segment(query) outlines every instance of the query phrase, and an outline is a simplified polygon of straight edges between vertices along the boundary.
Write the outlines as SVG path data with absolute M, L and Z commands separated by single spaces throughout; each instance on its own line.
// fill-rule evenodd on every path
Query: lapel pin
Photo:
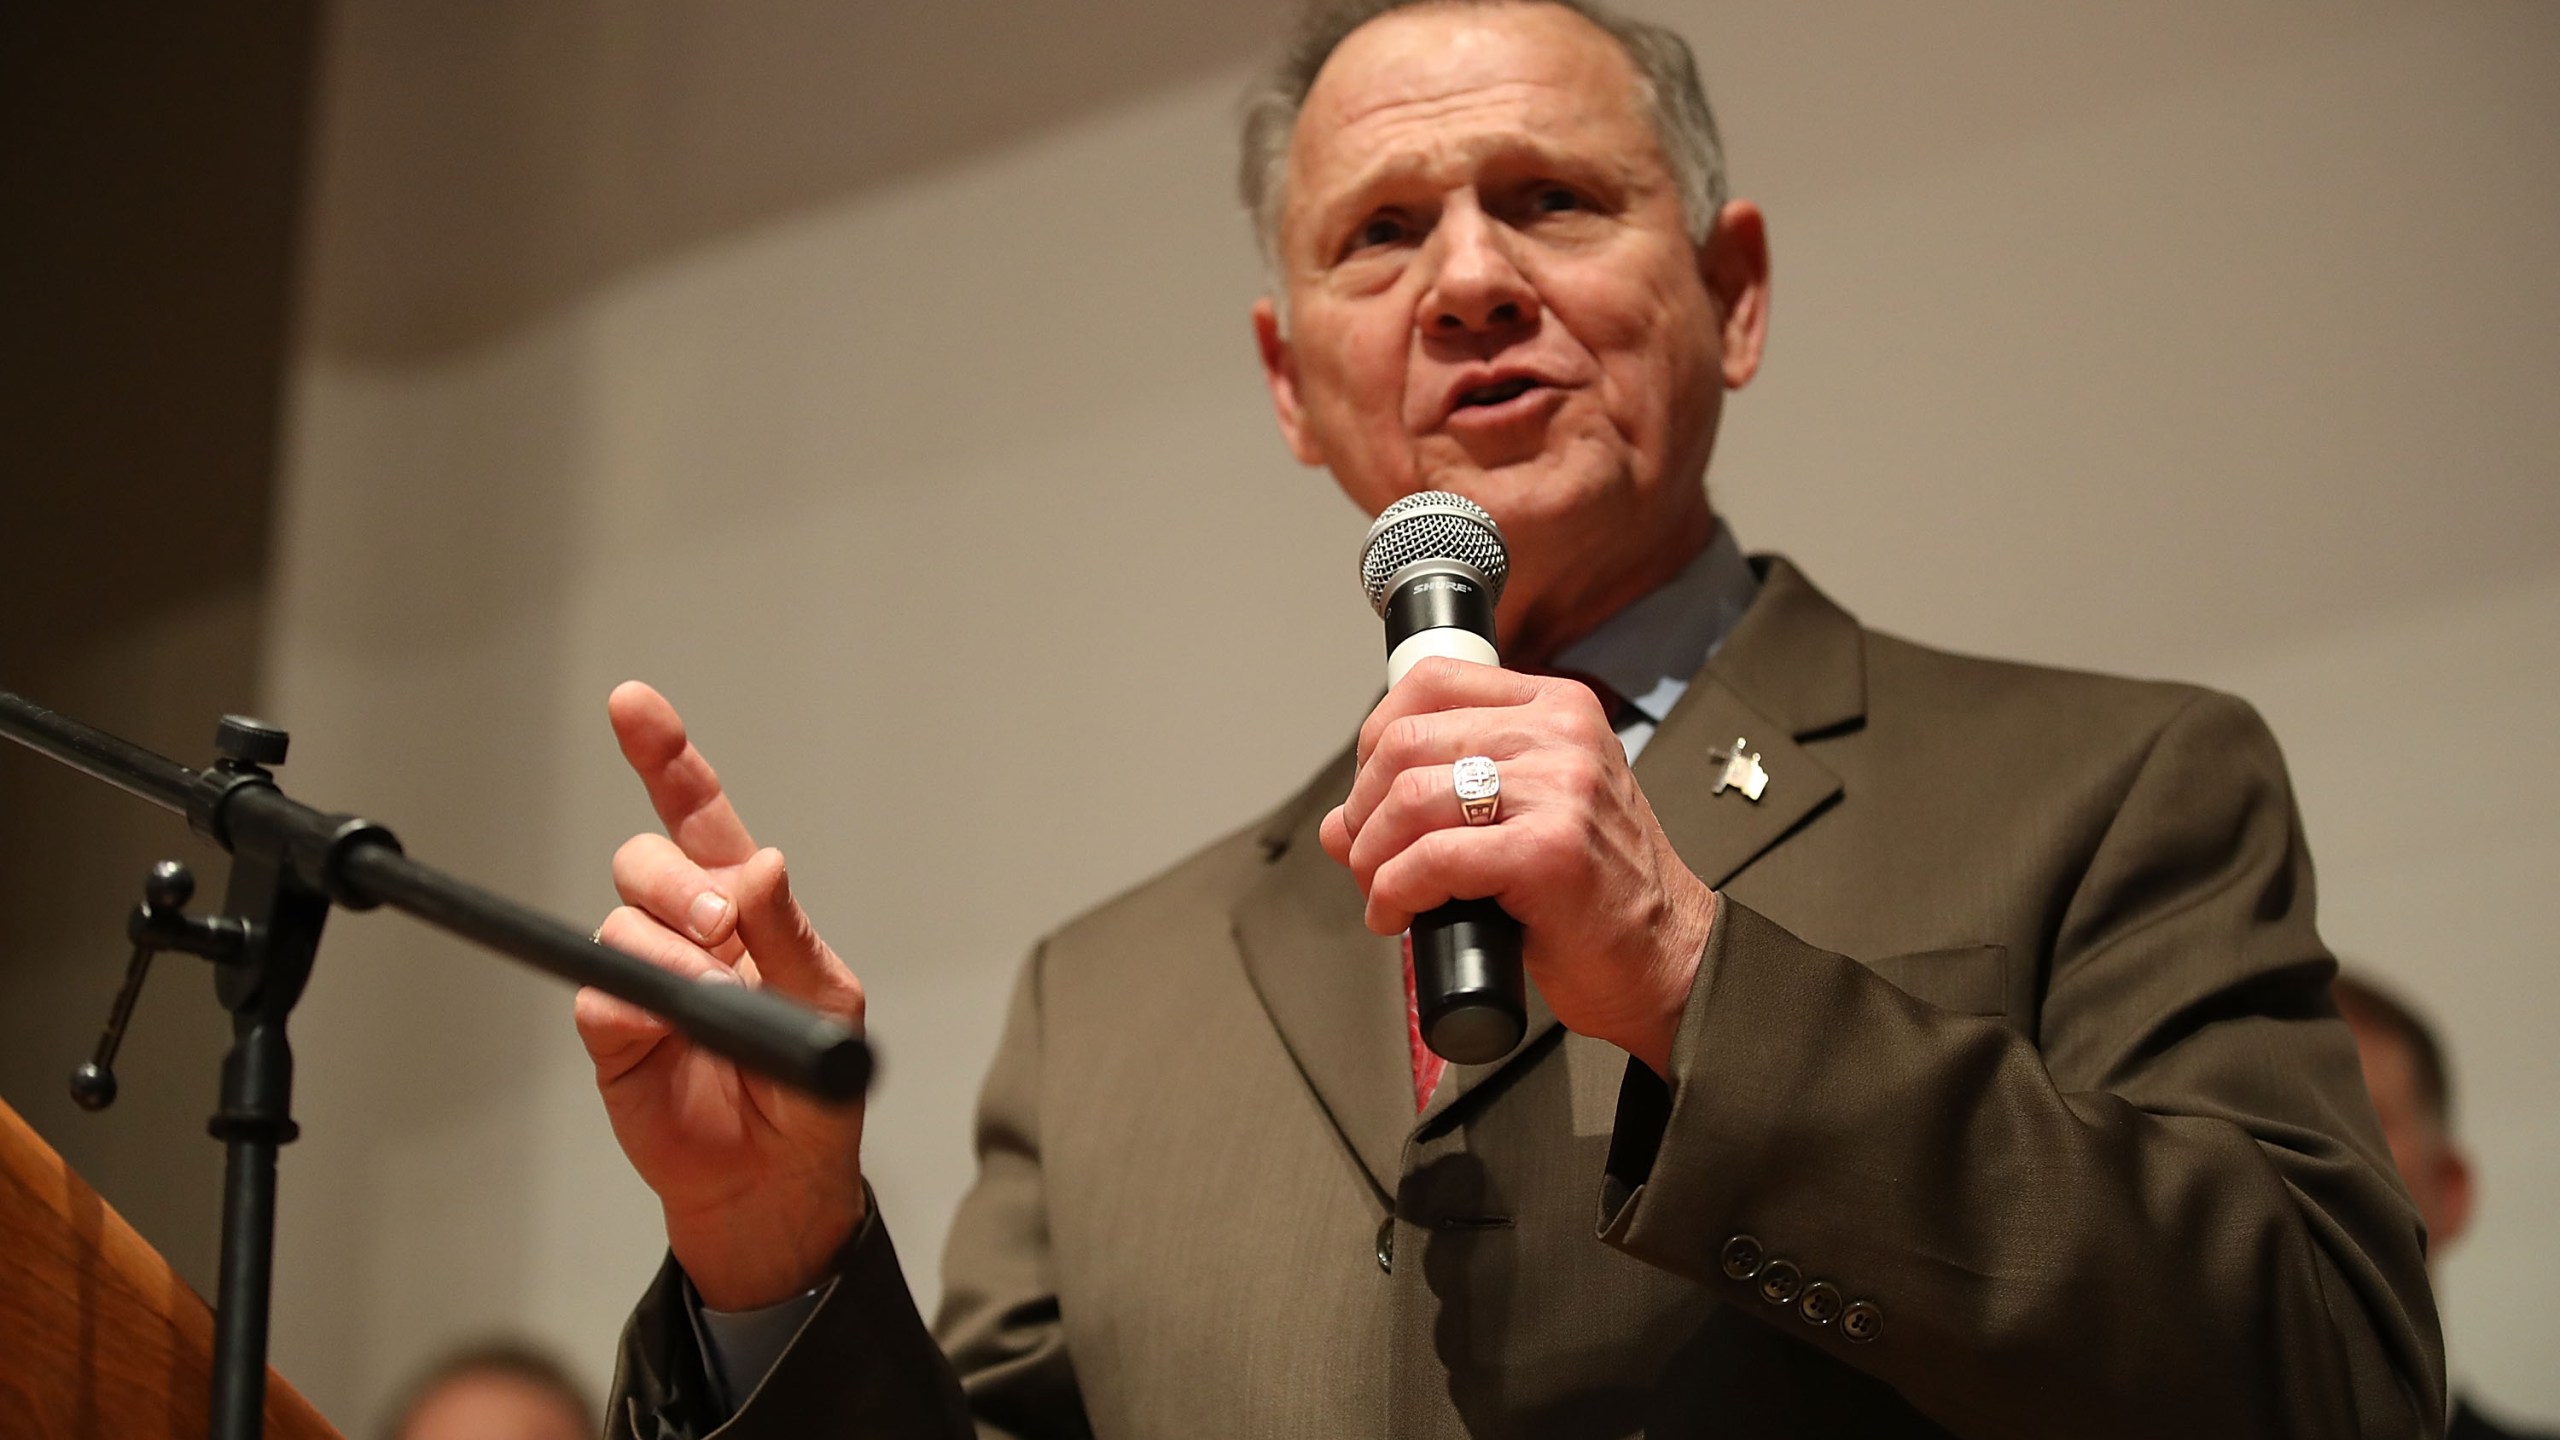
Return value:
M 1710 758 L 1722 764 L 1713 781 L 1710 794 L 1720 795 L 1730 789 L 1737 790 L 1754 803 L 1760 802 L 1770 778 L 1761 763 L 1761 754 L 1748 750 L 1747 738 L 1737 736 L 1730 750 L 1718 749 L 1710 751 Z

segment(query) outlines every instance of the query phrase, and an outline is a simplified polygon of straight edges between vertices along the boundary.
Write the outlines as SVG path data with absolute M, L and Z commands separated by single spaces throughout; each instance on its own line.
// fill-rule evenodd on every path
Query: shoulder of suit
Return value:
M 1781 555 L 1755 557 L 1771 614 L 1748 617 L 1731 649 L 1748 651 L 1709 663 L 1752 698 L 1775 700 L 1766 713 L 1828 715 L 1853 708 L 1835 703 L 1791 706 L 1785 693 L 1791 686 L 1857 697 L 1856 721 L 1820 734 L 1895 740 L 1877 758 L 1912 750 L 1944 764 L 1955 751 L 2023 760 L 2033 754 L 2071 770 L 2095 763 L 2109 769 L 2135 763 L 2174 731 L 2202 743 L 2270 754 L 2274 746 L 2263 721 L 2245 701 L 2202 686 L 1980 656 L 1925 644 L 1869 627 L 1826 595 Z M 1804 683 L 1793 678 L 1809 666 L 1829 673 L 1829 679 Z
M 1959 744 L 1973 754 L 2002 756 L 2014 765 L 2038 758 L 2065 771 L 2098 770 L 2130 776 L 2161 754 L 2214 755 L 2245 770 L 2280 774 L 2285 768 L 2280 747 L 2263 717 L 2241 697 L 2191 683 L 2129 677 L 1957 653 L 1870 631 L 1867 635 L 1869 724 L 1917 730 L 1938 745 Z
M 2095 671 L 1977 655 L 1924 644 L 1868 628 L 1866 654 L 1870 684 L 1930 694 L 1942 692 L 1963 697 L 1975 706 L 2015 706 L 2077 710 L 2162 720 L 2209 697 L 2234 700 L 2200 685 L 2179 681 L 2130 677 Z

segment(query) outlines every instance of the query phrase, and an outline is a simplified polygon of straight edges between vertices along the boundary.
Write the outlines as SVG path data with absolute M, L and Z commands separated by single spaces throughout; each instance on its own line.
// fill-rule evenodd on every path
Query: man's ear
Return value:
M 1700 274 L 1716 309 L 1720 330 L 1723 384 L 1729 389 L 1740 389 L 1757 374 L 1765 345 L 1770 301 L 1770 263 L 1763 215 L 1751 201 L 1735 199 L 1720 209 L 1707 241 L 1696 250 Z
M 1267 296 L 1256 301 L 1252 310 L 1252 321 L 1259 354 L 1279 427 L 1294 456 L 1303 464 L 1313 466 L 1325 464 L 1321 451 L 1306 428 L 1299 394 L 1295 355 L 1287 336 L 1283 333 L 1274 301 Z

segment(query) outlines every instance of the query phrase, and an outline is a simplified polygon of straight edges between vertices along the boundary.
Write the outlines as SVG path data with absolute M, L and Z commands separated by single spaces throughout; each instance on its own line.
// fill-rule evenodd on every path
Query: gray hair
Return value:
M 1239 188 L 1278 301 L 1286 303 L 1277 241 L 1286 201 L 1287 160 L 1294 128 L 1306 97 L 1323 65 L 1351 33 L 1386 13 L 1428 5 L 1552 4 L 1586 18 L 1618 42 L 1638 74 L 1641 98 L 1677 186 L 1692 242 L 1703 243 L 1728 196 L 1721 143 L 1691 48 L 1679 34 L 1665 27 L 1620 16 L 1588 0 L 1313 0 L 1288 48 L 1243 96 Z

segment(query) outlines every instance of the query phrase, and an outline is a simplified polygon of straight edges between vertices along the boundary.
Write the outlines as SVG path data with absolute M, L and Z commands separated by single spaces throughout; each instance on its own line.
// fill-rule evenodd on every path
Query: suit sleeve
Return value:
M 1940 1424 L 1967 1437 L 2113 1436 L 2392 1437 L 2442 1433 L 2442 1354 L 2415 1215 L 2388 1167 L 2348 1034 L 2326 998 L 2333 967 L 2314 931 L 2310 866 L 2274 740 L 2239 701 L 2203 694 L 2158 733 L 2059 915 L 2037 1014 L 2025 1025 L 1937 1009 L 1729 899 L 1723 900 L 1676 1039 L 1668 1084 L 1631 1063 L 1602 1194 L 1602 1239 L 1719 1291 L 1734 1305 L 1882 1379 Z
M 1089 1436 L 1050 1281 L 1038 1164 L 1039 956 L 1036 952 L 1017 985 L 995 1061 L 982 1093 L 977 1124 L 981 1175 L 956 1220 L 946 1257 L 941 1343 L 923 1324 L 876 1204 L 841 1255 L 824 1297 L 770 1371 L 725 1423 L 718 1418 L 688 1314 L 681 1272 L 670 1256 L 625 1330 L 608 1418 L 612 1440 L 782 1440 L 786 1437 L 882 1437 L 887 1440 L 1078 1440 Z

